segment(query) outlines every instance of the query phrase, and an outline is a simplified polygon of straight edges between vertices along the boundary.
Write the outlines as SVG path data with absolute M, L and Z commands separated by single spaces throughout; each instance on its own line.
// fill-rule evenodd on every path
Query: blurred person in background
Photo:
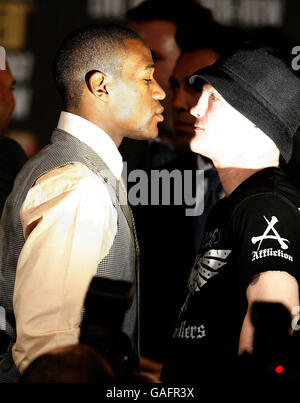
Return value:
M 9 138 L 5 137 L 6 131 L 15 107 L 15 101 L 13 93 L 15 82 L 8 64 L 6 64 L 6 70 L 0 70 L 0 216 L 1 216 L 5 201 L 8 195 L 12 190 L 15 177 L 27 159 L 25 152 L 17 142 Z
M 51 350 L 35 359 L 26 369 L 22 375 L 20 381 L 22 383 L 77 383 L 114 384 L 132 384 L 161 383 L 157 379 L 146 373 L 128 373 L 125 378 L 120 376 L 107 356 L 94 348 L 86 344 L 75 344 L 59 347 Z
M 195 180 L 189 191 L 198 197 L 197 204 L 203 202 L 204 210 L 200 215 L 192 216 L 186 216 L 186 210 L 189 206 L 183 201 L 182 205 L 175 205 L 171 201 L 170 205 L 147 206 L 141 205 L 133 207 L 141 251 L 141 293 L 142 297 L 141 312 L 141 346 L 144 356 L 162 364 L 168 341 L 184 291 L 184 286 L 191 266 L 199 249 L 204 230 L 205 221 L 210 209 L 218 199 L 224 196 L 217 173 L 210 160 L 194 153 L 190 149 L 189 143 L 194 134 L 194 127 L 195 119 L 190 113 L 190 109 L 198 100 L 200 92 L 192 87 L 187 80 L 196 69 L 213 64 L 218 58 L 220 54 L 224 54 L 237 45 L 237 37 L 242 38 L 240 31 L 221 26 L 210 19 L 204 19 L 207 15 L 199 5 L 194 10 L 193 18 L 199 25 L 192 27 L 183 19 L 175 34 L 176 43 L 181 53 L 170 76 L 169 83 L 171 91 L 169 101 L 174 122 L 172 137 L 172 145 L 177 154 L 166 164 L 161 164 L 159 168 L 165 170 L 169 173 L 179 171 L 183 180 L 182 186 L 186 189 L 184 171 L 191 171 L 195 177 L 197 170 L 205 171 L 204 183 L 198 183 L 201 189 L 196 189 Z M 137 27 L 148 29 L 150 34 L 153 21 L 136 23 Z M 157 242 L 156 247 L 157 254 L 153 254 L 153 242 L 154 236 Z M 147 172 L 150 179 L 151 172 L 150 167 Z M 192 3 L 187 2 L 186 10 Z M 155 298 L 152 292 L 155 288 Z
M 15 83 L 8 64 L 6 63 L 6 70 L 0 70 L 0 216 L 2 215 L 2 211 L 7 197 L 12 190 L 15 177 L 27 159 L 26 155 L 21 146 L 15 141 L 4 136 L 5 134 L 15 107 L 15 100 L 13 94 L 13 90 Z M 8 340 L 6 333 L 5 335 L 4 329 L 0 329 L 0 353 L 4 353 Z
M 76 344 L 74 345 L 59 347 L 48 352 L 36 358 L 25 370 L 20 380 L 21 383 L 91 383 L 106 384 L 116 382 L 116 379 L 112 367 L 104 356 L 88 345 Z

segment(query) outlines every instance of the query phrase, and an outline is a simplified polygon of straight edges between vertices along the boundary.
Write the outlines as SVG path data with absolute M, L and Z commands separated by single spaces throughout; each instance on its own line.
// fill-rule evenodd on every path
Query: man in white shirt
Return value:
M 0 382 L 15 382 L 27 366 L 37 357 L 53 348 L 77 343 L 84 299 L 91 279 L 94 275 L 135 282 L 138 289 L 138 248 L 132 217 L 126 201 L 126 195 L 120 182 L 123 163 L 118 148 L 124 136 L 134 139 L 152 139 L 158 134 L 157 123 L 163 120 L 161 101 L 166 95 L 153 77 L 154 65 L 150 50 L 135 33 L 127 29 L 111 25 L 103 26 L 81 28 L 69 36 L 60 47 L 54 63 L 54 76 L 65 106 L 51 140 L 51 144 L 46 147 L 24 167 L 17 179 L 12 193 L 5 208 L 0 228 L 0 250 L 1 254 L 0 271 L 1 306 L 6 310 L 6 333 L 12 338 L 7 353 L 0 363 Z M 138 358 L 138 294 L 125 319 L 123 329 L 128 335 Z

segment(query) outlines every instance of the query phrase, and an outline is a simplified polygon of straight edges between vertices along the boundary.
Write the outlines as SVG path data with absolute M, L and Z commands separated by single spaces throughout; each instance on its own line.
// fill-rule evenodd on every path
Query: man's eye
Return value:
M 212 101 L 216 101 L 220 99 L 213 93 L 210 93 L 210 97 Z
M 179 87 L 179 84 L 172 76 L 169 80 L 170 89 L 175 93 L 178 91 Z
M 149 83 L 153 80 L 151 79 L 144 79 L 144 82 L 145 80 L 148 84 Z
M 175 94 L 178 92 L 179 88 L 178 86 L 170 86 L 172 91 L 173 91 L 174 95 Z

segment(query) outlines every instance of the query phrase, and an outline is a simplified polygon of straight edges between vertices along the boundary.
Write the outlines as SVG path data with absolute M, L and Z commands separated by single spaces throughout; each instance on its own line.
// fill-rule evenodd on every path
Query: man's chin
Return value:
M 140 139 L 143 140 L 151 140 L 156 138 L 157 136 L 158 138 L 159 132 L 158 128 L 156 129 L 152 129 L 148 131 L 147 131 L 142 134 Z
M 144 131 L 139 131 L 132 133 L 127 133 L 127 135 L 125 137 L 129 138 L 133 140 L 150 140 L 155 139 L 158 135 L 159 132 L 158 129 L 152 129 L 154 128 Z
M 190 149 L 195 153 L 205 156 L 209 157 L 205 151 L 205 146 L 204 148 L 203 144 L 201 140 L 199 140 L 198 136 L 195 136 L 191 139 L 190 144 Z

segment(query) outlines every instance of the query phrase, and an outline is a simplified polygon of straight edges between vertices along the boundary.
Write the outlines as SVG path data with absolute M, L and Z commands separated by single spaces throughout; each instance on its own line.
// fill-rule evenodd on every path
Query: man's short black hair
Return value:
M 111 24 L 101 24 L 82 27 L 71 33 L 63 42 L 58 51 L 54 60 L 53 70 L 55 82 L 63 100 L 64 107 L 72 106 L 76 108 L 79 104 L 88 73 L 94 71 L 100 71 L 105 74 L 115 75 L 121 71 L 122 61 L 126 56 L 124 40 L 140 38 L 138 34 L 125 27 Z

